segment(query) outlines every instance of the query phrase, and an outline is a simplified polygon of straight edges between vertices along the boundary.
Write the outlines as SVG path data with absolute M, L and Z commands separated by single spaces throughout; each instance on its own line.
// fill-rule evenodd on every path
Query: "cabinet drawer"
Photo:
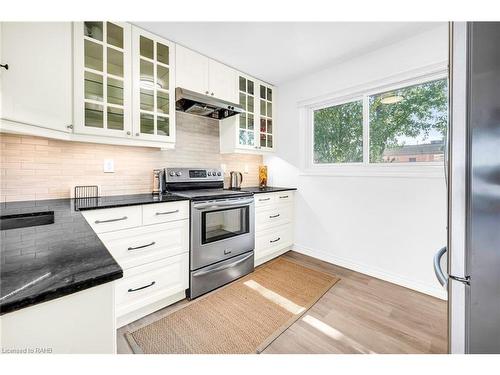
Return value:
M 184 253 L 189 252 L 189 221 L 186 219 L 178 221 L 111 232 L 101 234 L 100 237 L 103 242 L 112 255 L 124 270 L 126 269 Z
M 267 205 L 256 210 L 256 216 L 255 225 L 256 235 L 258 236 L 261 231 L 269 228 L 289 223 L 291 223 L 293 219 L 293 205 L 289 204 L 285 204 L 279 205 L 275 204 L 269 207 Z
M 255 194 L 255 207 L 265 207 L 273 205 L 275 201 L 276 196 L 272 193 L 267 193 L 263 194 Z
M 189 254 L 183 254 L 145 265 L 132 268 L 124 271 L 124 278 L 117 281 L 115 285 L 115 290 L 116 312 L 117 316 L 121 316 L 180 292 L 188 288 L 189 262 Z
M 275 204 L 288 203 L 292 202 L 294 193 L 293 191 L 284 191 L 282 192 L 255 194 L 255 207 L 264 207 L 271 206 Z
M 293 202 L 294 191 L 284 191 L 282 192 L 273 193 L 275 194 L 275 202 L 276 204 L 289 203 Z
M 168 222 L 183 219 L 187 219 L 189 216 L 189 201 L 181 201 L 177 202 L 173 202 L 152 204 L 142 206 L 143 220 L 143 225 L 147 225 Z
M 118 230 L 140 226 L 142 223 L 142 211 L 141 206 L 130 206 L 128 207 L 124 207 L 83 211 L 82 214 L 96 233 L 101 233 Z
M 273 252 L 288 246 L 292 245 L 293 241 L 293 227 L 291 223 L 290 223 L 266 231 L 256 237 L 255 250 L 255 258 L 257 259 L 266 255 Z

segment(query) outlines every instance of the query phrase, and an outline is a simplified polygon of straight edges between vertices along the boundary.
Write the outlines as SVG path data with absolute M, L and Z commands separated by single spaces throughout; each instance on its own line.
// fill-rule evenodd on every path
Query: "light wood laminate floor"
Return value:
M 293 353 L 447 353 L 447 309 L 446 302 L 424 294 L 291 251 L 283 255 L 309 267 L 338 276 L 341 280 L 332 288 L 306 313 L 265 349 L 264 354 Z M 188 301 L 184 300 L 163 309 L 119 329 L 117 333 L 117 353 L 132 353 L 123 333 L 151 321 L 155 321 Z

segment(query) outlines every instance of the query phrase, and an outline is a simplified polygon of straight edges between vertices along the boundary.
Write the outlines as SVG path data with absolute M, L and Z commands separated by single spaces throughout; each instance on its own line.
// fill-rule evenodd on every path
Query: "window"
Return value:
M 430 162 L 443 160 L 444 148 L 444 141 L 447 125 L 447 79 L 441 79 L 370 96 L 369 101 L 369 115 L 370 163 L 379 163 Z
M 360 100 L 324 108 L 314 111 L 314 163 L 318 164 L 325 163 L 354 163 L 363 161 L 363 105 L 362 100 Z
M 317 165 L 357 163 L 362 164 L 386 164 L 409 163 L 416 164 L 442 162 L 444 155 L 444 140 L 446 135 L 448 119 L 448 87 L 446 78 L 434 79 L 388 90 L 379 90 L 357 94 L 356 99 L 346 100 L 340 104 L 312 108 L 312 136 L 311 165 Z

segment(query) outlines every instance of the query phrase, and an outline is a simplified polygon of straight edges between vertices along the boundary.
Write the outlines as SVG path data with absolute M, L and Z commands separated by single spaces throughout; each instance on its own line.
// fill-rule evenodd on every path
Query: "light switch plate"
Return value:
M 104 160 L 103 169 L 104 173 L 114 173 L 114 160 L 112 159 L 106 159 Z

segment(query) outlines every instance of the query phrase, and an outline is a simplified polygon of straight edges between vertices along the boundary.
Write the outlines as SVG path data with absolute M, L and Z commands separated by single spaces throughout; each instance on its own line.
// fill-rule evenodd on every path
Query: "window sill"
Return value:
M 444 178 L 444 167 L 442 163 L 433 163 L 424 165 L 397 165 L 393 164 L 383 165 L 360 165 L 314 166 L 301 170 L 299 174 L 301 176 L 339 177 L 378 177 L 401 178 Z

